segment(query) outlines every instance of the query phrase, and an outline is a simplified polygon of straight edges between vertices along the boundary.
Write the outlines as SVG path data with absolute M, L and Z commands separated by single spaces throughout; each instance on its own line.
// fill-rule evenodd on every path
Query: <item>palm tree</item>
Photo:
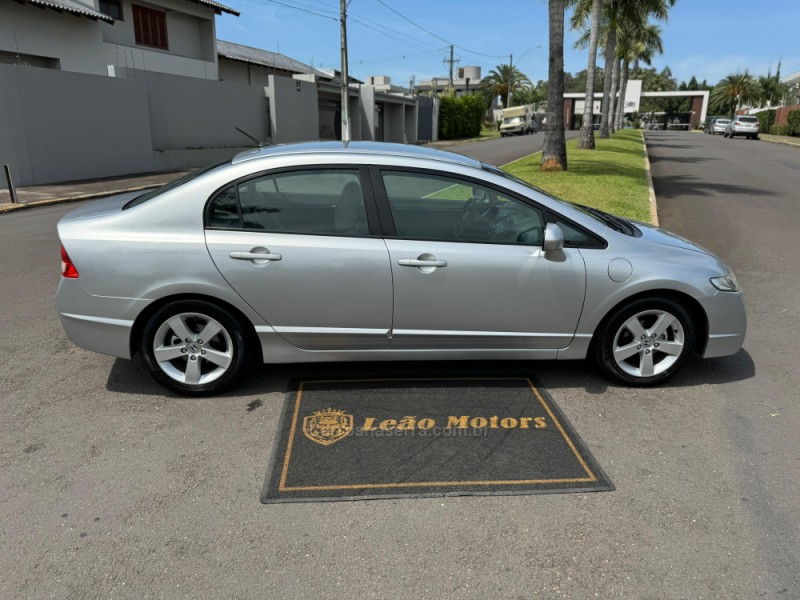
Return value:
M 781 103 L 788 90 L 788 86 L 780 81 L 780 63 L 778 63 L 777 73 L 773 76 L 770 70 L 766 76 L 759 76 L 757 83 L 758 88 L 757 93 L 757 100 L 760 108 L 765 106 L 771 106 Z
M 590 23 L 588 34 L 588 50 L 589 50 L 583 118 L 580 133 L 580 149 L 595 149 L 595 144 L 593 124 L 594 89 L 596 70 L 596 60 L 603 4 L 603 0 L 592 0 Z M 576 29 L 585 27 L 585 13 L 580 13 L 576 11 L 573 15 L 572 28 Z
M 643 62 L 649 66 L 655 53 L 663 53 L 663 46 L 661 38 L 661 28 L 657 25 L 650 23 L 641 24 L 629 22 L 622 30 L 619 38 L 618 53 L 622 60 L 621 80 L 619 87 L 619 101 L 616 108 L 615 129 L 622 129 L 624 122 L 624 103 L 629 75 L 629 70 L 632 62 L 638 63 Z
M 615 91 L 619 88 L 620 68 L 621 61 L 617 59 L 617 39 L 619 31 L 627 23 L 646 23 L 650 17 L 663 21 L 667 19 L 669 9 L 674 5 L 676 0 L 604 0 L 603 17 L 607 27 L 604 52 L 605 68 L 603 99 L 601 106 L 601 124 L 599 137 L 607 138 L 613 128 L 613 117 L 615 108 L 616 96 L 611 90 Z M 577 14 L 589 12 L 593 0 L 577 0 L 573 22 L 581 18 Z
M 757 97 L 758 89 L 756 82 L 746 70 L 743 74 L 732 74 L 720 81 L 713 89 L 710 96 L 710 106 L 712 111 L 719 114 L 728 114 L 732 116 L 738 108 L 740 104 L 750 101 Z
M 491 70 L 481 83 L 480 91 L 489 105 L 498 95 L 502 97 L 504 106 L 508 105 L 509 83 L 511 88 L 512 99 L 516 93 L 521 93 L 532 85 L 527 76 L 520 72 L 517 67 L 512 67 L 508 64 L 499 64 L 496 68 Z
M 549 70 L 548 103 L 544 141 L 540 169 L 542 171 L 567 171 L 567 160 L 564 124 L 563 96 L 564 85 L 563 50 L 565 6 L 565 0 L 549 0 L 548 6 L 549 18 Z

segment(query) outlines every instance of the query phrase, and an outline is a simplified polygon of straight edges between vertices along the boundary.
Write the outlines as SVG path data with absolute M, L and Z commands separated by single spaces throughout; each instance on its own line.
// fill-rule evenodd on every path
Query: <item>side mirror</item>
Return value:
M 545 229 L 544 235 L 543 250 L 545 252 L 559 251 L 563 250 L 564 244 L 564 234 L 562 229 L 556 223 L 548 223 Z

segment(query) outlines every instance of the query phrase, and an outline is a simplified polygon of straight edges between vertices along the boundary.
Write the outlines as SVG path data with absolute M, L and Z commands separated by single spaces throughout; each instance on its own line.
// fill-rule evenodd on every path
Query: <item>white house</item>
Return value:
M 238 16 L 238 11 L 211 0 L 22 0 L 16 1 L 0 0 L 0 63 L 20 64 L 95 75 L 114 75 L 115 70 L 125 68 L 217 80 L 219 75 L 214 16 L 226 12 Z

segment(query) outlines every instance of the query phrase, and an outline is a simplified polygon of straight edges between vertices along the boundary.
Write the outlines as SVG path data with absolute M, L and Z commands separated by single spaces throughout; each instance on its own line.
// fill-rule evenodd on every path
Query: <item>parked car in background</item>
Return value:
M 711 134 L 712 133 L 711 129 L 714 121 L 718 119 L 725 118 L 727 119 L 728 117 L 724 115 L 711 115 L 706 117 L 703 128 L 703 132 L 707 134 Z
M 709 132 L 713 135 L 720 134 L 725 134 L 726 129 L 728 124 L 730 123 L 731 119 L 727 118 L 716 118 L 711 123 Z
M 760 131 L 760 125 L 756 116 L 736 116 L 727 124 L 723 135 L 731 139 L 736 136 L 744 136 L 750 139 L 758 139 Z
M 270 147 L 247 152 L 132 199 L 111 198 L 83 205 L 58 222 L 62 267 L 56 302 L 63 328 L 73 343 L 97 352 L 128 359 L 138 352 L 151 375 L 166 387 L 186 395 L 215 394 L 243 377 L 248 364 L 340 361 L 593 359 L 608 377 L 625 385 L 653 385 L 674 376 L 694 353 L 713 358 L 737 353 L 745 338 L 746 318 L 740 287 L 728 266 L 702 247 L 656 227 L 623 219 L 597 209 L 561 201 L 497 168 L 457 154 L 413 146 L 362 142 L 318 142 Z

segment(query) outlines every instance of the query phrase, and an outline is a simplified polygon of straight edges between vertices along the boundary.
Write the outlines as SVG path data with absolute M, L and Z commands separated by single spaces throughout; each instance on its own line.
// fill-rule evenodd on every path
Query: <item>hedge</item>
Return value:
M 783 136 L 788 135 L 788 125 L 779 125 L 775 124 L 777 125 L 772 125 L 768 131 L 769 134 L 775 135 L 779 135 Z
M 787 126 L 787 131 L 788 135 L 800 136 L 800 110 L 793 110 L 788 113 Z
M 485 107 L 483 97 L 476 95 L 468 95 L 457 98 L 450 96 L 444 96 L 440 98 L 438 137 L 442 140 L 471 137 L 479 137 L 481 129 L 481 122 Z
M 761 132 L 769 132 L 774 124 L 776 119 L 777 111 L 773 109 L 762 111 L 756 114 L 760 126 Z

